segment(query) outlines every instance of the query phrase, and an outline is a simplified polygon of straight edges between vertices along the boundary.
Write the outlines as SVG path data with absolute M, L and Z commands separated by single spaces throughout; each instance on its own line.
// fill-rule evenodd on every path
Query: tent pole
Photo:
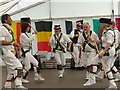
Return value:
M 113 0 L 111 0 L 111 5 L 112 9 L 111 7 L 112 11 L 111 20 L 114 21 L 114 4 Z
M 51 0 L 47 0 L 49 1 L 49 20 L 52 20 L 51 13 Z

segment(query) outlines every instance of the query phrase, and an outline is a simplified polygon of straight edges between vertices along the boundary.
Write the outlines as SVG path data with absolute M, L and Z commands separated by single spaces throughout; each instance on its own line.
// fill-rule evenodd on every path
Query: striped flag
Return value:
M 102 27 L 100 21 L 99 23 L 99 19 L 93 19 L 93 29 L 96 34 L 100 37 L 102 36 L 102 28 L 101 30 Z
M 17 43 L 20 43 L 20 38 L 21 28 L 20 30 L 21 26 L 21 23 L 19 22 L 13 22 L 12 25 L 14 36 L 15 39 Z
M 120 32 L 120 18 L 116 18 L 116 26 Z
M 50 21 L 42 21 L 38 22 L 35 22 L 36 28 L 37 32 L 38 30 L 37 36 L 38 50 L 39 51 L 46 51 L 50 52 L 51 50 L 50 46 L 49 48 L 48 46 L 49 40 L 52 34 L 52 22 Z

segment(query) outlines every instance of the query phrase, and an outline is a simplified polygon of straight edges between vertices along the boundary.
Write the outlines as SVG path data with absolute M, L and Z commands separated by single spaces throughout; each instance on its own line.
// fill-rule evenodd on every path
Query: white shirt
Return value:
M 62 32 L 62 36 L 59 42 L 60 42 L 60 43 L 64 48 L 66 47 L 62 44 L 65 44 L 67 41 L 67 43 L 72 42 L 69 38 L 70 37 L 68 37 L 64 34 Z M 57 43 L 57 41 L 55 39 L 54 35 L 52 35 L 49 42 L 52 46 L 52 48 L 55 48 Z M 58 38 L 57 34 L 56 37 Z M 60 38 L 60 33 L 59 36 Z
M 0 36 L 1 40 L 5 40 L 6 41 L 11 42 L 13 39 L 12 35 L 9 33 L 8 29 L 3 26 L 1 26 L 0 31 Z M 9 51 L 13 51 L 14 50 L 14 46 L 12 45 L 4 45 L 1 47 L 11 50 Z M 13 31 L 13 30 L 10 25 L 6 24 L 3 25 L 5 25 Z
M 116 48 L 117 48 L 120 42 L 120 32 L 116 29 L 114 29 L 115 35 L 115 45 L 114 43 L 115 47 Z
M 114 41 L 114 32 L 112 30 L 109 30 L 106 32 L 106 30 L 103 31 L 103 35 L 102 35 L 101 40 L 102 40 L 102 47 L 105 47 L 108 43 L 113 44 Z M 106 32 L 106 33 L 105 32 Z M 105 33 L 105 34 L 104 33 Z
M 21 33 L 20 38 L 20 44 L 24 47 L 22 48 L 28 49 L 32 42 L 35 38 L 35 36 L 31 34 L 29 35 L 28 33 L 24 34 L 26 33 Z
M 85 42 L 85 39 L 84 39 L 83 33 L 81 33 L 81 35 L 79 36 L 79 38 L 78 38 L 78 45 L 82 46 L 82 45 Z M 91 37 L 90 37 L 92 40 L 99 40 L 98 35 L 93 30 L 91 35 Z M 92 48 L 87 43 L 85 47 L 85 52 L 87 52 L 87 51 L 92 51 L 92 50 L 95 50 Z M 91 42 L 92 45 L 95 46 L 95 43 Z M 86 37 L 88 37 L 86 36 Z M 85 34 L 86 35 L 86 34 Z

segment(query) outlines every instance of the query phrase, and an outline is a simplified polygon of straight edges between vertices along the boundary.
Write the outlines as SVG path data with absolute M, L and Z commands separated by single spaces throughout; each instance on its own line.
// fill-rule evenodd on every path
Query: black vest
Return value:
M 72 41 L 75 45 L 78 41 L 78 37 L 73 37 L 72 40 Z M 79 34 L 80 31 L 77 29 L 74 30 L 74 35 Z

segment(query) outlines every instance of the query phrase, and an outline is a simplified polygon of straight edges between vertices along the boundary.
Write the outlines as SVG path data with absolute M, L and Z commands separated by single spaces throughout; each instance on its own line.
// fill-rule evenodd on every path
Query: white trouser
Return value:
M 92 64 L 94 63 L 91 61 L 96 55 L 96 51 L 94 50 L 90 52 L 83 52 L 82 55 L 81 60 L 81 64 L 85 67 L 90 66 L 88 65 Z
M 106 71 L 110 71 L 110 70 L 114 64 L 114 59 L 113 61 L 112 57 L 108 56 L 104 56 L 102 59 L 104 66 Z M 98 64 L 96 63 L 101 62 L 98 55 L 97 55 L 90 61 L 91 62 L 89 63 L 94 62 L 94 64 Z
M 55 58 L 57 62 L 57 65 L 65 66 L 66 64 L 66 62 L 64 54 L 62 51 L 56 50 L 56 52 L 54 54 Z M 59 70 L 59 74 L 63 74 L 64 73 L 64 69 L 65 69 L 63 66 L 61 70 L 57 69 Z
M 109 82 L 110 88 L 112 86 L 116 87 L 116 83 L 114 82 L 113 75 L 111 71 L 112 66 L 113 68 L 114 62 L 113 58 L 115 54 L 115 49 L 113 48 L 112 47 L 109 51 L 109 56 L 103 56 L 103 58 L 101 59 L 103 63 L 104 67 L 104 69 L 109 80 Z M 101 62 L 99 58 L 99 55 L 96 55 L 93 59 L 89 61 L 89 63 L 96 64 L 100 62 Z M 95 76 L 92 75 L 91 77 L 93 78 L 94 77 L 95 78 Z M 95 81 L 96 79 L 93 80 Z M 97 69 L 97 68 L 96 67 L 96 69 Z
M 118 71 L 118 70 L 114 64 L 112 68 L 110 69 L 115 72 L 113 73 L 117 73 Z M 112 58 L 110 59 L 114 61 L 115 64 L 115 61 L 117 57 L 118 56 Z
M 73 49 L 73 54 L 75 61 L 74 59 L 75 63 L 75 67 L 79 67 L 79 59 L 80 61 L 79 55 L 79 51 L 78 46 L 75 46 L 74 44 Z
M 89 52 L 84 52 L 82 53 L 81 62 L 81 66 L 87 67 L 87 69 L 90 69 L 86 66 L 93 65 L 93 63 L 92 62 L 88 62 L 92 60 L 92 58 L 96 56 L 96 52 L 97 51 L 93 50 Z M 86 74 L 86 79 L 89 79 L 91 74 L 90 73 L 88 70 Z M 93 68 L 93 72 L 97 70 Z M 94 65 L 94 67 L 95 67 L 95 66 Z
M 120 66 L 120 49 L 118 52 L 119 64 Z
M 27 52 L 25 58 L 21 58 L 23 59 L 23 64 L 25 67 L 24 68 L 29 71 L 30 67 L 31 69 L 31 64 L 32 62 L 33 66 L 38 67 L 38 62 L 33 56 L 30 52 Z
M 111 71 L 112 66 L 113 68 L 114 63 L 114 59 L 113 58 L 115 54 L 115 49 L 113 48 L 112 47 L 109 51 L 109 56 L 103 56 L 103 58 L 101 59 L 103 63 L 104 67 L 103 69 L 104 69 L 106 73 L 107 71 L 107 75 L 109 79 L 113 79 L 113 75 Z M 92 62 L 94 64 L 98 64 L 96 63 L 101 62 L 99 58 L 99 55 L 97 55 L 89 62 L 91 63 Z
M 111 55 L 107 56 L 103 56 L 102 61 L 103 61 L 106 72 L 111 71 L 109 70 L 113 67 L 115 60 L 114 58 L 113 60 L 115 53 L 114 47 L 113 49 L 112 47 L 109 51 L 110 53 L 109 54 Z M 101 62 L 99 58 L 98 53 L 93 59 L 89 61 L 89 63 L 98 64 L 100 62 Z
M 15 72 L 15 69 L 20 69 L 21 71 L 22 67 L 22 64 L 20 62 L 11 51 L 5 48 L 3 48 L 4 56 L 3 54 L 2 59 L 6 65 L 8 74 L 7 76 L 7 80 L 11 80 L 13 76 L 13 75 L 17 74 Z M 17 86 L 18 85 L 22 85 L 21 79 L 18 77 L 15 79 L 15 85 Z M 18 78 L 19 78 L 19 79 L 18 80 Z
M 66 64 L 66 62 L 64 54 L 62 51 L 56 50 L 56 52 L 54 53 L 56 61 L 57 61 L 57 65 L 60 65 L 65 66 Z

